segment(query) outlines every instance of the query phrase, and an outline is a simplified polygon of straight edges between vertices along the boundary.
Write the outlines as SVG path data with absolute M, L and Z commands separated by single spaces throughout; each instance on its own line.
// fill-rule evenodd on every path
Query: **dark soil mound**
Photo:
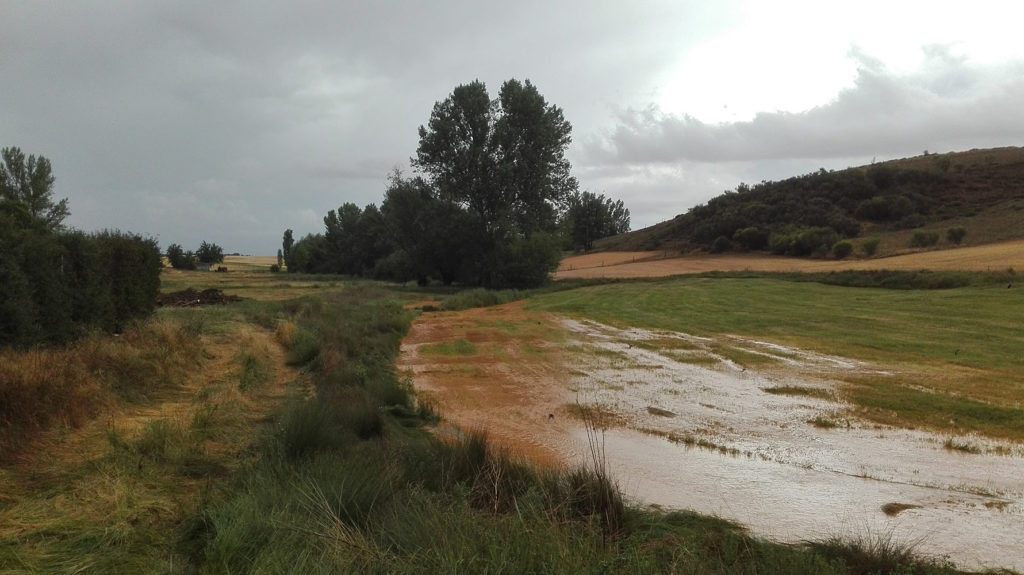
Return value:
M 184 307 L 196 307 L 206 305 L 225 304 L 243 300 L 239 296 L 224 294 L 220 289 L 208 289 L 200 291 L 190 288 L 181 291 L 157 295 L 157 306 Z

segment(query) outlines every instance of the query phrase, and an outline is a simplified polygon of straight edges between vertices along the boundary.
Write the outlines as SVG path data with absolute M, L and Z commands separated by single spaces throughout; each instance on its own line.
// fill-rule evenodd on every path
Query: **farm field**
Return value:
M 1019 271 L 1024 270 L 1024 239 L 992 244 L 951 249 L 907 253 L 874 259 L 816 260 L 756 254 L 735 254 L 677 257 L 666 251 L 644 252 L 603 252 L 565 258 L 555 274 L 556 279 L 587 278 L 622 278 L 657 277 L 718 271 L 786 272 L 824 272 L 844 270 L 945 270 L 1000 271 L 1012 268 Z

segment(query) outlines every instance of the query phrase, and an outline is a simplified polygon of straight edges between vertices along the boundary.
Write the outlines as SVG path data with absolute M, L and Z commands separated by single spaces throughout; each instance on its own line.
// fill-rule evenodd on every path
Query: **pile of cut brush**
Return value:
M 201 291 L 197 291 L 192 288 L 188 288 L 177 292 L 166 293 L 157 295 L 157 306 L 180 307 L 196 307 L 206 305 L 225 304 L 243 300 L 240 296 L 224 294 L 221 290 L 212 288 Z

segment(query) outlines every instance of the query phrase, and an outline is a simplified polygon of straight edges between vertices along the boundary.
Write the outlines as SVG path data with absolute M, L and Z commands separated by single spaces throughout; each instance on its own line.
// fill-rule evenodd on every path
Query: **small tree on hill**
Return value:
M 958 227 L 949 228 L 946 235 L 948 240 L 952 243 L 958 245 L 962 242 L 967 232 L 967 230 L 963 227 L 958 226 Z

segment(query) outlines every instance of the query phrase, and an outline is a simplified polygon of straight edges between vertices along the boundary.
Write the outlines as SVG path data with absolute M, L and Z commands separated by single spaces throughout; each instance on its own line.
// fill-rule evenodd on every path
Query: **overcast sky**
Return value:
M 918 154 L 1024 144 L 1024 3 L 1013 1 L 669 1 L 408 1 L 404 2 L 108 0 L 91 2 L 0 1 L 0 144 L 48 157 L 54 165 L 56 198 L 70 198 L 70 226 L 85 230 L 120 228 L 196 249 L 201 239 L 218 243 L 228 252 L 274 255 L 286 227 L 301 235 L 322 230 L 325 213 L 345 203 L 380 203 L 390 169 L 406 170 L 417 145 L 417 129 L 455 86 L 480 78 L 494 94 L 506 78 L 530 79 L 574 126 L 569 156 L 582 188 L 625 201 L 635 229 L 668 219 L 736 185 Z

